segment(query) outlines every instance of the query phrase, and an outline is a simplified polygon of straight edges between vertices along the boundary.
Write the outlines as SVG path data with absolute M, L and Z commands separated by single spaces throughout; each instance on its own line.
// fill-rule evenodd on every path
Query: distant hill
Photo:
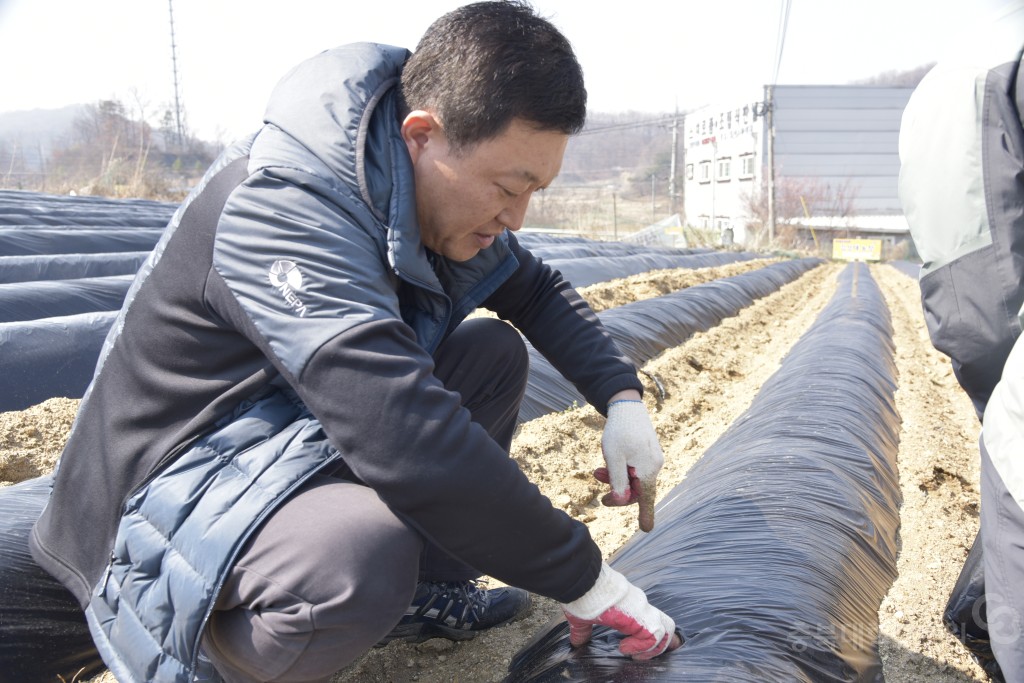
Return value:
M 24 134 L 28 135 L 50 137 L 57 131 L 65 131 L 71 127 L 73 121 L 81 112 L 85 105 L 69 105 L 64 107 L 55 109 L 39 109 L 5 112 L 0 113 L 0 137 L 8 137 L 14 134 Z
M 615 182 L 629 182 L 631 177 L 648 185 L 651 174 L 667 180 L 672 147 L 672 114 L 635 112 L 612 114 L 590 112 L 583 133 L 570 140 L 561 171 L 559 184 L 605 184 Z M 682 122 L 683 114 L 679 113 L 679 121 Z
M 16 148 L 29 161 L 50 155 L 55 143 L 65 137 L 71 130 L 74 121 L 82 112 L 84 105 L 71 105 L 56 109 L 35 109 L 0 113 L 0 149 L 10 154 Z
M 916 87 L 928 72 L 935 66 L 935 62 L 931 62 L 912 69 L 901 71 L 892 70 L 878 74 L 872 77 L 851 82 L 854 85 L 874 85 L 908 87 Z
M 556 187 L 614 189 L 613 198 L 646 202 L 649 207 L 656 198 L 654 193 L 668 197 L 673 155 L 681 151 L 682 141 L 673 139 L 673 123 L 682 124 L 687 112 L 634 112 L 612 113 L 589 112 L 585 131 L 570 140 Z M 40 109 L 0 113 L 0 175 L 20 172 L 26 177 L 40 175 L 40 171 L 47 171 L 52 152 L 70 139 L 76 119 L 88 113 L 90 105 L 72 105 L 56 109 Z M 201 169 L 206 154 L 196 154 L 197 150 L 216 152 L 215 146 L 203 143 L 183 154 L 181 150 L 169 150 L 160 127 L 151 130 L 154 146 L 150 153 L 150 161 L 167 166 L 185 167 L 192 176 Z M 915 86 L 934 64 L 926 64 L 910 70 L 885 72 L 853 84 Z M 99 168 L 103 162 L 101 157 L 92 167 Z

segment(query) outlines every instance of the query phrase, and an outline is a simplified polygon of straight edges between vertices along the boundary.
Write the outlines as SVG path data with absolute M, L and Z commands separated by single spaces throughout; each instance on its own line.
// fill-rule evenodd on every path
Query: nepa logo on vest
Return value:
M 308 310 L 306 306 L 299 298 L 296 292 L 302 288 L 303 280 L 302 275 L 296 263 L 290 260 L 277 260 L 272 265 L 269 271 L 269 281 L 281 294 L 285 301 L 300 317 L 304 317 Z

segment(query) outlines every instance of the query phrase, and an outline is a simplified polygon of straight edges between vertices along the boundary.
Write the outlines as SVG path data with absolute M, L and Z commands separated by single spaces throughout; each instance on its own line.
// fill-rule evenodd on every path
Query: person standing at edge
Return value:
M 581 69 L 565 36 L 523 2 L 480 2 L 456 9 L 430 25 L 415 52 L 366 42 L 328 50 L 295 67 L 274 89 L 261 131 L 227 149 L 181 206 L 134 283 L 106 343 L 58 468 L 51 497 L 31 536 L 32 556 L 80 600 L 98 649 L 119 681 L 186 681 L 207 676 L 232 681 L 323 681 L 376 645 L 395 639 L 464 638 L 522 615 L 533 592 L 563 604 L 575 646 L 587 642 L 593 624 L 621 631 L 623 653 L 646 660 L 679 645 L 674 622 L 603 560 L 586 527 L 553 507 L 507 455 L 526 383 L 528 357 L 517 328 L 607 417 L 602 446 L 607 465 L 594 474 L 611 486 L 606 505 L 640 504 L 640 526 L 652 528 L 655 482 L 663 457 L 633 368 L 571 285 L 516 241 L 530 197 L 557 177 L 568 138 L 585 124 L 586 96 Z M 487 590 L 475 580 L 486 573 L 511 587 Z M 463 320 L 480 305 L 502 318 Z
M 923 261 L 920 280 L 923 307 L 933 346 L 950 357 L 956 377 L 983 421 L 979 443 L 981 468 L 980 541 L 985 600 L 971 609 L 975 626 L 986 630 L 996 666 L 980 661 L 994 680 L 1024 683 L 1024 493 L 1024 342 L 1020 336 L 1024 317 L 1024 175 L 1024 92 L 1021 87 L 1024 40 L 1024 1 L 990 0 L 970 5 L 971 15 L 979 18 L 977 26 L 951 42 L 951 53 L 926 74 L 912 95 L 904 111 L 899 135 L 900 169 L 899 193 L 912 236 Z

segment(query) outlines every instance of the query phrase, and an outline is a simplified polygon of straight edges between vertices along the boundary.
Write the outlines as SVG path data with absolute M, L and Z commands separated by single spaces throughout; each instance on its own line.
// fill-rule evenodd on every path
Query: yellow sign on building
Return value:
M 838 260 L 855 261 L 881 261 L 881 252 L 882 240 L 876 239 L 837 238 L 833 240 L 833 258 Z

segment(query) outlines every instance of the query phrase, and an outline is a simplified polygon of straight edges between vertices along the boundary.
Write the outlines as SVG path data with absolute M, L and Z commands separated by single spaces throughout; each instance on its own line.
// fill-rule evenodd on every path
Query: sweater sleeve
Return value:
M 433 373 L 433 360 L 400 317 L 394 278 L 367 229 L 324 198 L 292 183 L 255 178 L 234 197 L 218 234 L 215 266 L 224 284 L 217 302 L 223 314 L 259 346 L 317 418 L 353 473 L 409 524 L 457 558 L 498 579 L 562 602 L 579 596 L 593 584 L 600 569 L 601 554 L 585 526 L 552 506 L 485 430 L 472 421 L 458 394 L 448 391 Z
M 627 389 L 644 390 L 634 365 L 618 348 L 592 309 L 560 274 L 520 245 L 511 233 L 508 241 L 521 267 L 483 305 L 514 324 L 549 362 L 582 393 L 589 403 L 605 416 L 608 401 L 615 393 Z

